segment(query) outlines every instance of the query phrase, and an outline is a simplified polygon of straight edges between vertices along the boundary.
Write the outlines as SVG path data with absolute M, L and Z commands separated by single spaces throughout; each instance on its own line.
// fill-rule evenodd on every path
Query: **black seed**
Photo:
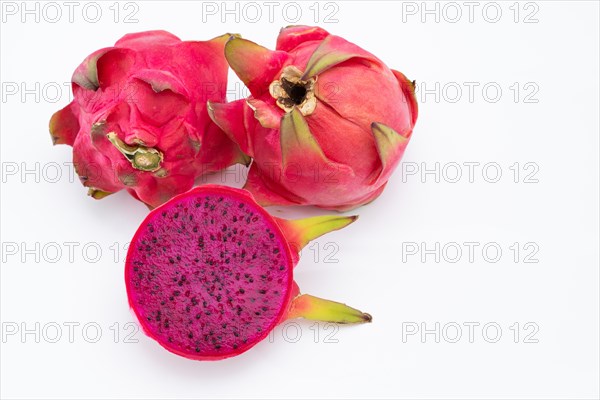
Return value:
M 189 339 L 193 338 L 193 333 L 191 332 L 188 333 L 188 338 L 191 338 Z
M 179 214 L 177 211 L 173 216 L 175 219 L 178 218 Z
M 280 250 L 278 248 L 274 248 L 273 251 L 274 254 L 278 254 Z
M 266 289 L 262 289 L 258 291 L 260 294 L 266 294 L 267 290 Z
M 201 317 L 201 314 L 196 314 L 195 318 L 198 319 L 202 318 Z
M 169 258 L 169 262 L 172 264 L 174 264 L 175 260 L 173 258 Z
M 173 293 L 174 296 L 179 296 L 181 294 L 179 290 L 175 290 Z
M 233 344 L 232 348 L 233 346 L 233 349 L 237 349 L 238 347 L 238 345 L 237 344 Z
M 242 203 L 240 203 L 239 206 L 240 209 L 244 207 L 244 204 Z
M 196 347 L 195 350 L 196 352 L 200 352 L 200 348 L 198 347 Z
M 239 291 L 240 294 L 244 294 L 245 292 L 246 291 L 242 288 L 240 288 Z
M 217 349 L 217 350 L 221 348 L 221 345 L 215 345 L 215 349 Z
M 273 239 L 275 235 L 273 233 L 269 233 L 269 237 L 272 239 Z

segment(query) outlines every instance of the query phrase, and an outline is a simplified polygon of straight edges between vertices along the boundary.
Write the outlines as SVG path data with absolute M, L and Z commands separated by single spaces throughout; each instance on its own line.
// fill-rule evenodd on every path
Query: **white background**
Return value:
M 293 8 L 282 16 L 283 3 L 277 3 L 272 23 L 262 1 L 262 19 L 252 24 L 255 10 L 238 5 L 239 14 L 221 15 L 221 1 L 216 15 L 203 15 L 201 2 L 138 1 L 129 6 L 98 2 L 102 18 L 93 24 L 95 6 L 82 13 L 85 3 L 79 3 L 70 23 L 67 6 L 57 1 L 63 17 L 56 21 L 56 9 L 28 3 L 37 14 L 24 14 L 20 1 L 16 15 L 3 9 L 1 33 L 1 158 L 2 162 L 1 227 L 3 258 L 1 272 L 1 394 L 3 398 L 270 398 L 274 397 L 429 398 L 599 398 L 599 197 L 599 7 L 596 1 L 555 1 L 478 3 L 470 19 L 466 4 L 426 3 L 439 14 L 424 14 L 424 3 L 360 1 L 320 3 L 316 22 L 314 2 L 298 3 L 303 17 L 296 22 Z M 342 328 L 327 339 L 328 330 L 301 321 L 239 357 L 218 362 L 195 362 L 170 354 L 139 332 L 126 340 L 133 318 L 128 309 L 123 278 L 123 249 L 148 210 L 123 192 L 98 202 L 86 197 L 82 184 L 69 176 L 70 146 L 52 147 L 47 127 L 51 114 L 71 101 L 67 83 L 75 67 L 92 51 L 112 44 L 126 32 L 165 28 L 184 39 L 205 39 L 233 31 L 273 49 L 279 28 L 294 23 L 317 24 L 369 50 L 431 92 L 419 94 L 419 119 L 403 162 L 380 199 L 356 211 L 362 217 L 354 225 L 318 240 L 318 245 L 304 253 L 295 277 L 305 292 L 349 303 L 373 314 L 373 324 Z M 279 215 L 312 215 L 322 210 L 272 210 Z M 325 259 L 328 241 L 339 247 L 332 263 Z M 232 98 L 240 97 L 239 82 L 231 73 Z M 463 242 L 478 242 L 472 261 Z M 422 251 L 440 244 L 439 260 Z M 422 328 L 434 330 L 439 322 L 439 344 L 433 332 L 421 337 Z M 229 174 L 226 182 L 240 187 L 244 181 Z M 65 242 L 77 242 L 72 260 Z M 420 172 L 437 166 L 441 177 Z M 466 163 L 478 163 L 470 180 Z M 459 244 L 464 254 L 455 262 L 455 244 Z M 497 246 L 503 251 L 500 260 L 492 263 Z M 133 12 L 137 22 L 124 23 L 125 16 Z M 466 324 L 476 323 L 471 341 Z M 67 325 L 76 322 L 71 343 Z M 54 344 L 57 324 L 63 334 Z M 94 344 L 95 326 L 103 331 Z M 457 324 L 463 333 L 454 344 Z M 323 20 L 332 11 L 337 22 Z M 472 98 L 464 82 L 473 82 Z M 217 174 L 210 181 L 220 182 L 225 176 Z M 463 176 L 454 183 L 458 165 Z M 489 242 L 487 260 L 481 251 Z M 514 242 L 521 248 L 515 260 Z M 502 335 L 493 344 L 498 326 Z M 293 344 L 299 326 L 302 336 Z M 496 8 L 503 12 L 496 23 Z

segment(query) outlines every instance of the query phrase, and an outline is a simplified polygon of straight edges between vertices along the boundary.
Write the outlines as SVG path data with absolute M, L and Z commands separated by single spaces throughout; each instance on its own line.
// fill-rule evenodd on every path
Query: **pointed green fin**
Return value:
M 371 124 L 371 128 L 375 141 L 376 146 L 382 165 L 382 170 L 387 170 L 391 165 L 393 163 L 398 161 L 397 154 L 404 149 L 409 139 L 401 135 L 391 128 L 383 124 L 375 122 Z
M 281 149 L 283 161 L 283 169 L 285 170 L 291 164 L 296 162 L 302 164 L 318 165 L 322 162 L 328 162 L 328 160 L 319 144 L 311 132 L 305 118 L 295 106 L 292 111 L 285 114 L 281 121 L 280 132 Z
M 253 96 L 257 98 L 262 93 L 267 90 L 270 83 L 279 77 L 275 75 L 283 66 L 289 57 L 288 53 L 279 51 L 272 51 L 251 41 L 234 36 L 231 36 L 225 46 L 225 56 L 230 66 L 251 92 Z
M 306 80 L 315 76 L 335 66 L 352 58 L 360 57 L 361 58 L 368 58 L 368 53 L 361 54 L 362 50 L 354 45 L 339 37 L 330 35 L 325 38 L 315 50 L 308 61 L 304 74 L 301 79 Z
M 298 252 L 311 241 L 327 233 L 344 228 L 358 219 L 358 216 L 350 216 L 326 215 L 302 219 L 292 220 L 288 220 L 276 218 L 279 225 L 283 231 L 286 238 L 290 243 L 297 247 Z
M 372 322 L 372 316 L 368 314 L 342 303 L 337 302 L 316 297 L 311 295 L 302 294 L 293 299 L 287 315 L 287 319 L 299 318 L 303 318 L 311 320 L 344 324 L 352 324 Z
M 88 191 L 88 195 L 93 198 L 98 200 L 110 195 L 114 193 L 104 191 L 99 189 L 91 188 L 89 188 Z

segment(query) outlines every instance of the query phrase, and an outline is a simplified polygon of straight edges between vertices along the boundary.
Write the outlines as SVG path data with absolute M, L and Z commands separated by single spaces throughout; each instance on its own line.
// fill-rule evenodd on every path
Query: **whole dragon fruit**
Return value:
M 282 29 L 274 52 L 247 40 L 233 37 L 225 46 L 226 60 L 252 93 L 249 98 L 225 104 L 209 102 L 209 112 L 214 121 L 254 160 L 245 186 L 262 205 L 281 205 L 306 204 L 342 211 L 370 202 L 382 192 L 391 174 L 399 162 L 410 137 L 417 118 L 417 106 L 414 94 L 414 84 L 401 73 L 390 69 L 379 59 L 355 45 L 318 27 L 296 26 Z
M 151 207 L 155 207 L 192 187 L 196 178 L 204 173 L 221 169 L 238 162 L 248 164 L 248 158 L 240 150 L 209 118 L 206 106 L 207 100 L 224 101 L 226 97 L 227 71 L 228 67 L 223 54 L 225 44 L 231 35 L 224 35 L 208 41 L 183 41 L 166 31 L 150 31 L 125 35 L 112 47 L 100 49 L 86 58 L 72 76 L 73 102 L 53 115 L 50 122 L 50 130 L 54 144 L 67 144 L 73 146 L 73 159 L 77 173 L 91 196 L 98 199 L 125 188 L 135 197 Z

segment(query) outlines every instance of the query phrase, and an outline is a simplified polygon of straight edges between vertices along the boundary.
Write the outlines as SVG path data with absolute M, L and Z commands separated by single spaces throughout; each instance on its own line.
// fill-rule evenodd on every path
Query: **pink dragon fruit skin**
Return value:
M 73 101 L 68 106 L 54 114 L 50 122 L 50 131 L 55 144 L 67 144 L 73 146 L 73 159 L 77 173 L 93 198 L 100 198 L 126 188 L 133 196 L 153 208 L 192 187 L 196 178 L 207 172 L 219 170 L 238 162 L 248 164 L 248 159 L 210 118 L 207 112 L 207 101 L 225 101 L 228 66 L 223 54 L 225 44 L 231 35 L 224 35 L 208 41 L 183 41 L 166 31 L 150 31 L 125 35 L 112 47 L 100 49 L 87 57 L 74 73 L 72 79 Z
M 318 27 L 294 26 L 281 30 L 275 52 L 241 38 L 233 38 L 225 45 L 225 55 L 231 67 L 251 91 L 249 98 L 224 104 L 209 102 L 209 113 L 214 121 L 254 160 L 245 186 L 262 205 L 315 205 L 323 208 L 343 211 L 368 203 L 380 195 L 403 154 L 416 121 L 418 111 L 413 84 L 402 73 L 391 70 L 379 59 L 355 45 Z

